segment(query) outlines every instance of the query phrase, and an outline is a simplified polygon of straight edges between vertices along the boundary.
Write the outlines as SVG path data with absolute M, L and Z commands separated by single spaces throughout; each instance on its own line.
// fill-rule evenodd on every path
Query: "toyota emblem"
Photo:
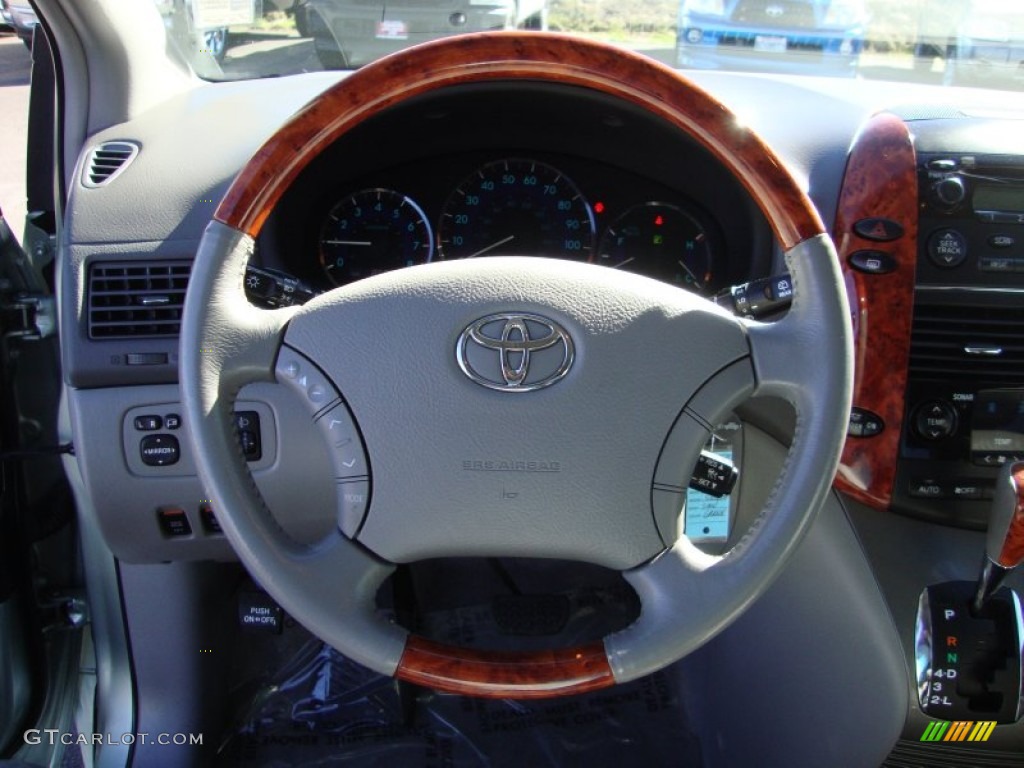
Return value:
M 505 392 L 529 392 L 552 385 L 564 377 L 572 365 L 575 353 L 573 341 L 567 331 L 557 323 L 540 315 L 525 313 L 503 313 L 492 315 L 476 320 L 463 330 L 457 342 L 456 356 L 460 369 L 474 382 L 490 389 Z

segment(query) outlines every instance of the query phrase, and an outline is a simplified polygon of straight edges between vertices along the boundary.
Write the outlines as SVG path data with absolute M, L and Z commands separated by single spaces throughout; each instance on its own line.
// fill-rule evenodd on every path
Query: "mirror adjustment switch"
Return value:
M 142 438 L 139 447 L 141 460 L 145 465 L 158 467 L 173 465 L 179 461 L 181 454 L 179 442 L 175 436 L 163 434 L 149 435 Z
M 137 431 L 155 431 L 161 429 L 163 422 L 160 416 L 154 415 L 142 415 L 134 417 L 134 426 Z

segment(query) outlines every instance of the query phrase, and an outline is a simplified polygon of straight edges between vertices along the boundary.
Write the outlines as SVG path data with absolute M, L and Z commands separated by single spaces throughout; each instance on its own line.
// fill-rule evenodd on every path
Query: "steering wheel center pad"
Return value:
M 537 258 L 494 258 L 436 263 L 385 274 L 330 293 L 304 306 L 289 323 L 284 342 L 320 367 L 341 394 L 361 430 L 375 481 L 371 508 L 356 537 L 373 552 L 395 563 L 450 555 L 558 557 L 584 560 L 620 569 L 637 566 L 675 542 L 678 507 L 659 533 L 651 508 L 653 474 L 669 430 L 693 395 L 721 370 L 750 354 L 743 327 L 724 311 L 697 296 L 642 277 L 585 264 Z M 565 377 L 543 389 L 494 391 L 471 380 L 455 362 L 459 334 L 477 320 L 501 313 L 537 315 L 552 320 L 570 335 L 576 355 Z M 707 435 L 706 425 L 737 399 L 729 393 L 710 414 L 696 413 L 680 422 L 687 443 L 698 451 Z M 673 485 L 685 487 L 695 456 L 689 465 L 677 466 Z M 500 350 L 481 349 L 481 360 L 498 359 Z M 749 388 L 754 375 L 747 365 Z

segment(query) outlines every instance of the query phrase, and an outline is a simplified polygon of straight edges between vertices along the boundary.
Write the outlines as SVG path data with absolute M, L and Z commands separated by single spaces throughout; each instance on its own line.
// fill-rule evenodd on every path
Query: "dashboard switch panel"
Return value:
M 881 217 L 871 217 L 856 221 L 853 227 L 855 234 L 864 239 L 879 242 L 888 242 L 900 239 L 905 233 L 904 227 L 899 223 L 890 219 Z
M 163 422 L 160 416 L 152 415 L 143 415 L 135 417 L 134 422 L 135 429 L 141 431 L 155 431 L 161 429 Z
M 867 409 L 856 407 L 852 407 L 851 411 L 848 429 L 848 436 L 867 438 L 874 437 L 882 433 L 885 428 L 884 422 L 880 416 Z
M 204 503 L 199 506 L 200 521 L 205 532 L 209 534 L 222 534 L 223 531 L 215 515 L 215 513 L 211 505 Z
M 161 529 L 165 536 L 170 538 L 187 537 L 192 535 L 192 529 L 186 514 L 184 510 L 176 507 L 166 507 L 158 510 L 158 521 Z
M 848 258 L 848 262 L 853 269 L 866 274 L 877 275 L 887 274 L 896 270 L 898 266 L 896 259 L 885 251 L 868 249 L 853 252 Z
M 125 459 L 130 473 L 142 477 L 184 477 L 198 475 L 192 457 L 190 432 L 186 420 L 181 416 L 182 408 L 180 402 L 162 402 L 133 407 L 124 414 L 121 429 Z M 235 405 L 235 426 L 241 448 L 251 471 L 269 468 L 277 458 L 277 430 L 273 412 L 266 403 L 240 400 Z

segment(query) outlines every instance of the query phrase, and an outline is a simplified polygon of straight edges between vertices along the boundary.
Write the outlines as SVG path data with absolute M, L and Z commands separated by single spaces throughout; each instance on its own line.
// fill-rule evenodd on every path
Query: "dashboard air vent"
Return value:
M 926 305 L 915 305 L 911 342 L 910 363 L 910 377 L 920 380 L 969 380 L 981 383 L 1020 386 L 1024 381 L 1024 307 L 1010 307 L 967 305 Z
M 83 174 L 83 184 L 87 187 L 99 187 L 108 184 L 119 174 L 125 170 L 138 153 L 139 146 L 131 142 L 121 141 L 111 141 L 99 145 L 91 150 Z
M 88 301 L 88 336 L 93 339 L 177 337 L 179 333 L 186 290 L 192 263 L 185 261 L 99 263 L 91 265 L 89 274 Z

